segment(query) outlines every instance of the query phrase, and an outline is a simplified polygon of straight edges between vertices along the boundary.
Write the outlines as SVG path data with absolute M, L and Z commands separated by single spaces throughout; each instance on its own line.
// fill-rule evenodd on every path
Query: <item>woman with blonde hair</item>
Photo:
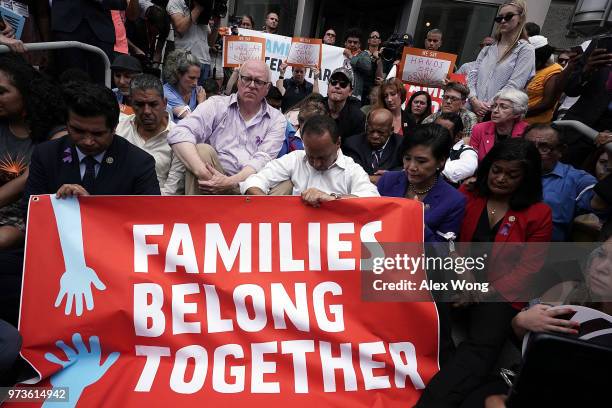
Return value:
M 530 44 L 524 27 L 527 19 L 527 9 L 525 0 L 511 0 L 505 2 L 500 8 L 495 21 L 497 25 L 495 36 L 496 42 L 482 49 L 476 61 L 473 69 L 468 76 L 468 84 L 470 91 L 469 100 L 473 112 L 483 118 L 490 110 L 491 102 L 494 96 L 501 90 L 512 88 L 523 90 L 529 81 L 535 74 L 535 54 L 534 47 Z

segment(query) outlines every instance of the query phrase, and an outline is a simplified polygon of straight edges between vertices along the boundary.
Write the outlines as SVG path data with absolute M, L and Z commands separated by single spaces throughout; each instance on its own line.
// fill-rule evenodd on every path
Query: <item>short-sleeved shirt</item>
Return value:
M 285 93 L 282 98 L 281 109 L 284 113 L 286 111 L 309 95 L 313 92 L 313 84 L 309 83 L 308 81 L 304 81 L 302 84 L 298 84 L 293 78 L 288 78 L 283 80 L 283 86 L 285 89 Z
M 175 47 L 187 50 L 197 57 L 201 64 L 211 64 L 211 59 L 209 51 L 208 36 L 211 31 L 208 24 L 191 24 L 189 28 L 185 33 L 181 34 L 175 30 L 174 37 Z M 169 16 L 180 13 L 184 16 L 190 17 L 191 13 L 184 0 L 169 0 L 166 9 Z
M 7 123 L 0 123 L 0 162 L 4 164 L 0 168 L 0 186 L 14 179 L 22 174 L 27 169 L 33 149 L 32 139 L 28 138 L 20 138 L 16 136 L 11 132 Z M 8 225 L 13 226 L 23 230 L 24 226 L 23 214 L 24 214 L 23 202 L 19 201 L 0 207 L 0 226 Z
M 177 123 L 180 119 L 174 114 L 173 109 L 177 107 L 185 106 L 186 104 L 184 100 L 176 88 L 168 83 L 163 84 L 164 94 L 167 100 L 167 110 L 172 113 L 172 122 Z M 188 105 L 191 111 L 193 112 L 197 106 L 197 93 L 196 88 L 193 88 Z

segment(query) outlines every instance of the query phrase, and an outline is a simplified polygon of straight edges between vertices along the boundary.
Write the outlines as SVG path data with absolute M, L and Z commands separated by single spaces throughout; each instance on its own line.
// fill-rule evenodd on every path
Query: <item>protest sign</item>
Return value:
M 259 32 L 240 28 L 239 31 L 241 35 L 252 36 L 257 36 L 266 39 L 265 60 L 271 71 L 271 81 L 274 85 L 278 79 L 281 63 L 288 58 L 293 38 L 284 36 Z M 343 67 L 344 58 L 343 54 L 344 48 L 323 44 L 321 54 L 321 63 L 320 70 L 319 91 L 321 95 L 326 96 L 329 77 L 335 68 Z M 306 73 L 306 80 L 313 83 L 313 74 L 311 70 L 307 68 Z M 291 77 L 291 67 L 288 67 L 285 74 L 285 78 Z
M 318 67 L 321 65 L 322 53 L 322 40 L 318 39 L 303 38 L 299 37 L 294 37 L 292 40 L 291 46 L 287 60 L 287 64 L 290 66 L 303 67 L 314 66 Z
M 224 39 L 223 66 L 232 68 L 240 66 L 243 63 L 250 60 L 264 60 L 266 43 L 265 39 L 253 36 L 225 36 Z
M 453 54 L 408 47 L 404 47 L 403 52 L 398 71 L 398 76 L 401 80 L 410 84 L 425 86 L 441 86 L 446 76 L 452 73 L 457 56 Z
M 434 303 L 365 302 L 360 298 L 360 258 L 375 255 L 363 253 L 361 243 L 423 242 L 423 205 L 415 201 L 391 198 L 347 199 L 324 203 L 320 208 L 307 207 L 298 197 L 92 197 L 59 200 L 52 196 L 33 196 L 30 201 L 19 332 L 23 335 L 22 356 L 34 367 L 41 380 L 36 386 L 68 391 L 71 406 L 178 407 L 222 406 L 227 407 L 311 406 L 394 407 L 413 406 L 422 390 L 438 370 L 438 315 Z M 19 407 L 40 406 L 35 403 L 21 403 Z

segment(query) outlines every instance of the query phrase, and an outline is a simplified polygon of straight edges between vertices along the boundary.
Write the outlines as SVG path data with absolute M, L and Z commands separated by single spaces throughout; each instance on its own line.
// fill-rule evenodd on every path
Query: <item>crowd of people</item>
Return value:
M 612 143 L 612 52 L 595 41 L 567 50 L 556 50 L 529 20 L 525 0 L 509 0 L 499 7 L 493 36 L 483 38 L 477 59 L 456 69 L 466 82 L 445 80 L 441 107 L 435 113 L 429 91 L 411 92 L 397 76 L 398 60 L 391 64 L 383 62 L 380 31 L 372 30 L 366 38 L 358 28 L 344 32 L 344 63 L 329 75 L 326 95 L 319 94 L 319 67 L 292 67 L 290 78 L 285 78 L 287 63 L 280 65 L 280 78 L 272 85 L 270 67 L 263 61 L 248 61 L 236 69 L 221 69 L 219 43 L 229 31 L 197 1 L 170 0 L 164 9 L 158 2 L 116 0 L 82 1 L 55 0 L 32 7 L 28 23 L 37 36 L 16 40 L 8 23 L 0 38 L 13 52 L 0 55 L 0 261 L 3 269 L 0 289 L 0 377 L 5 384 L 16 380 L 14 350 L 18 348 L 18 337 L 12 337 L 12 348 L 1 343 L 14 334 L 18 310 L 28 198 L 35 194 L 55 194 L 61 198 L 88 195 L 298 195 L 309 206 L 355 197 L 396 197 L 423 202 L 426 243 L 525 243 L 570 242 L 576 240 L 607 241 L 587 276 L 600 282 L 598 290 L 586 290 L 588 302 L 599 302 L 606 313 L 612 313 L 612 252 L 609 248 L 612 226 L 612 157 L 606 147 Z M 506 340 L 529 331 L 576 332 L 575 324 L 555 317 L 560 313 L 539 305 L 527 310 L 521 294 L 547 262 L 543 252 L 526 251 L 492 259 L 486 278 L 496 285 L 485 301 L 472 299 L 461 306 L 467 317 L 468 336 L 455 348 L 450 337 L 441 341 L 441 369 L 425 389 L 418 407 L 484 406 L 486 394 L 481 392 Z M 78 49 L 67 49 L 39 58 L 25 51 L 24 42 L 39 40 L 75 40 L 100 47 L 112 61 L 113 90 L 103 86 L 104 73 L 98 60 Z M 413 44 L 411 34 L 399 36 L 404 45 L 444 51 L 443 31 L 431 28 L 422 44 Z M 579 121 L 598 132 L 594 141 L 572 129 L 551 123 L 560 118 Z M 262 32 L 278 34 L 279 13 L 267 13 Z M 323 44 L 340 46 L 335 29 L 324 30 Z M 260 29 L 250 15 L 237 19 L 239 28 Z M 440 305 L 440 318 L 452 322 L 454 312 L 450 304 Z

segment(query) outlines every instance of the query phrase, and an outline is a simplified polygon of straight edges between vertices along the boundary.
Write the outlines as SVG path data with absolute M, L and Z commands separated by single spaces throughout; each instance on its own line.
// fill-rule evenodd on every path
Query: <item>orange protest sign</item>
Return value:
M 404 47 L 402 56 L 398 70 L 397 77 L 403 81 L 410 84 L 424 86 L 434 86 L 438 87 L 442 85 L 446 76 L 452 73 L 457 56 L 454 54 L 415 48 Z
M 414 405 L 426 383 L 438 372 L 438 314 L 433 302 L 363 301 L 360 274 L 361 258 L 370 256 L 361 243 L 422 242 L 423 238 L 423 205 L 413 200 L 387 198 L 338 200 L 324 203 L 319 209 L 305 206 L 298 197 L 114 197 L 92 196 L 60 201 L 51 196 L 35 196 L 30 201 L 20 323 L 23 340 L 22 354 L 41 376 L 38 386 L 69 390 L 71 406 L 161 407 L 242 406 L 258 407 L 285 406 L 308 408 L 312 406 L 401 407 Z
M 290 66 L 303 67 L 309 67 L 313 66 L 320 67 L 322 58 L 322 39 L 316 39 L 297 37 L 293 37 L 286 63 Z
M 222 38 L 224 42 L 223 49 L 223 67 L 235 68 L 239 66 L 245 62 L 251 60 L 265 60 L 266 39 L 252 36 L 226 36 Z

